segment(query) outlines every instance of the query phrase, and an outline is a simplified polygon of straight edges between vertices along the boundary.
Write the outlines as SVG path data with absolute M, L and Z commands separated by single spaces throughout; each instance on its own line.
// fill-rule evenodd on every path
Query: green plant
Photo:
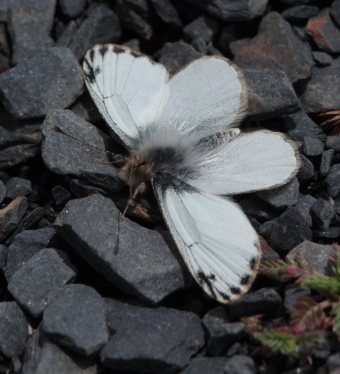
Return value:
M 317 299 L 311 296 L 305 296 L 300 298 L 296 303 L 290 313 L 290 318 L 288 326 L 282 326 L 263 332 L 255 334 L 255 337 L 264 345 L 268 347 L 273 351 L 286 355 L 297 356 L 307 352 L 325 339 L 326 335 L 330 333 L 335 333 L 340 338 L 340 245 L 334 244 L 333 266 L 331 275 L 326 275 L 320 274 L 314 269 L 309 266 L 304 265 L 299 259 L 295 262 L 291 262 L 280 260 L 265 262 L 260 269 L 261 273 L 268 276 L 285 282 L 293 280 L 301 286 L 317 293 L 318 297 Z

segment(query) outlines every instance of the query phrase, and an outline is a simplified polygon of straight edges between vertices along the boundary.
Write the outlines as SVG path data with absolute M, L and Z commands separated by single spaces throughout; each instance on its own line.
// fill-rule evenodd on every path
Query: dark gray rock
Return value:
M 285 287 L 284 298 L 284 304 L 285 308 L 289 311 L 292 311 L 297 301 L 302 297 L 311 295 L 311 291 L 305 288 L 303 288 L 299 285 L 295 283 L 291 284 L 289 284 Z
M 286 74 L 282 71 L 278 69 L 245 69 L 243 70 L 249 91 L 249 101 L 247 114 L 254 120 L 260 120 L 278 117 L 285 114 L 289 114 L 298 111 L 300 106 L 298 99 L 292 86 Z
M 13 274 L 10 279 L 8 285 L 8 289 L 16 301 L 35 318 L 39 316 L 51 300 L 53 300 L 61 288 L 67 283 L 73 280 L 76 274 L 73 268 L 67 262 L 66 255 L 51 248 L 47 248 L 40 251 L 32 257 Z
M 86 0 L 74 0 L 70 1 L 66 0 L 59 0 L 59 2 L 58 3 L 61 11 L 66 17 L 71 18 L 75 18 L 79 16 L 84 12 L 86 5 Z
M 57 229 L 50 227 L 40 229 L 24 231 L 16 236 L 13 241 L 9 247 L 6 264 L 5 275 L 8 282 L 13 274 L 33 256 L 41 250 L 41 249 L 54 246 L 58 246 L 60 242 L 60 238 L 59 241 L 56 230 Z
M 217 21 L 209 17 L 205 16 L 201 16 L 190 23 L 183 28 L 183 36 L 186 40 L 190 42 L 198 38 L 203 39 L 207 43 L 212 41 L 218 30 L 218 25 Z
M 186 276 L 181 264 L 172 252 L 161 235 L 156 231 L 147 229 L 133 222 L 122 216 L 111 200 L 100 195 L 93 195 L 88 197 L 69 201 L 58 217 L 55 224 L 59 226 L 64 237 L 78 254 L 94 268 L 116 286 L 149 302 L 157 303 L 176 290 L 183 288 L 188 284 Z
M 248 337 L 248 330 L 246 324 L 239 322 L 227 322 L 223 319 L 214 317 L 216 316 L 206 315 L 202 321 L 206 329 L 207 335 L 207 345 L 206 349 L 209 356 L 224 356 L 228 349 L 233 343 L 242 341 Z
M 320 165 L 320 174 L 322 177 L 326 177 L 329 171 L 333 161 L 334 155 L 334 149 L 328 149 L 328 150 L 323 151 Z
M 24 2 L 20 0 L 10 0 L 9 4 L 8 29 L 12 43 L 13 50 L 12 63 L 15 65 L 23 60 L 28 58 L 45 49 L 52 47 L 54 43 L 50 35 L 52 29 L 56 4 L 56 0 L 25 0 Z
M 305 136 L 303 140 L 303 150 L 304 154 L 308 157 L 318 156 L 322 154 L 324 148 L 324 144 L 320 139 L 309 136 Z
M 26 212 L 28 206 L 27 197 L 18 197 L 10 203 L 4 208 L 0 210 L 0 241 L 2 241 L 12 232 L 17 228 L 21 220 Z
M 123 183 L 118 177 L 118 173 L 117 168 L 110 163 L 110 156 L 106 149 L 113 146 L 111 139 L 96 127 L 74 115 L 70 110 L 55 110 L 48 114 L 42 126 L 43 139 L 42 150 L 42 157 L 47 167 L 56 174 L 65 175 L 84 179 L 94 184 L 104 187 L 112 192 L 116 192 L 122 188 Z
M 331 167 L 327 177 L 326 179 L 327 189 L 328 192 L 331 197 L 336 198 L 340 193 L 340 164 L 336 164 Z
M 34 225 L 39 223 L 40 220 L 44 217 L 45 213 L 45 209 L 41 207 L 37 207 L 32 210 L 26 214 L 19 224 L 17 228 L 8 240 L 11 242 L 13 237 L 17 235 L 19 233 L 30 228 Z
M 305 218 L 305 220 L 310 227 L 312 226 L 312 220 L 310 212 L 312 205 L 318 200 L 316 199 L 310 195 L 302 195 L 299 199 L 294 209 L 299 211 L 301 215 Z
M 314 17 L 309 19 L 306 28 L 307 33 L 312 37 L 314 42 L 320 50 L 332 53 L 340 53 L 340 31 L 333 22 L 330 16 L 330 12 L 329 8 L 324 8 L 319 14 Z
M 22 374 L 98 374 L 98 369 L 95 363 L 95 358 L 89 358 L 73 354 L 60 348 L 49 340 L 44 334 L 39 327 L 33 334 L 27 345 L 24 353 L 23 362 Z
M 337 374 L 337 372 L 340 367 L 340 354 L 339 352 L 331 355 L 327 358 L 327 368 L 329 373 L 333 374 Z
M 0 22 L 7 22 L 8 18 L 9 0 L 2 0 L 0 3 Z
M 245 198 L 240 201 L 239 203 L 242 208 L 242 209 L 247 215 L 256 219 L 260 221 L 260 222 L 267 221 L 272 219 L 277 216 L 277 211 L 269 206 L 263 203 L 263 200 L 259 199 L 255 194 L 253 195 Z
M 25 347 L 26 341 L 28 338 L 28 324 L 23 312 L 15 302 L 0 302 L 0 353 L 10 358 L 20 355 Z
M 246 39 L 240 40 L 230 43 L 230 48 L 235 57 L 234 61 L 243 67 L 254 69 L 272 68 L 284 70 L 292 83 L 302 79 L 307 79 L 310 75 L 312 66 L 314 62 L 309 47 L 305 44 L 296 36 L 288 22 L 283 19 L 279 13 L 271 12 L 264 16 L 260 24 L 257 36 L 252 39 Z
M 33 145 L 40 145 L 42 137 L 41 134 L 41 124 L 40 122 L 36 124 L 31 123 L 26 125 L 21 121 L 16 121 L 11 117 L 10 122 L 5 121 L 5 127 L 12 130 L 9 131 L 3 127 L 0 128 L 0 147 L 4 148 L 10 145 L 15 145 L 17 144 L 22 145 L 26 144 Z
M 305 240 L 312 240 L 312 232 L 308 223 L 308 218 L 305 217 L 299 209 L 292 207 L 287 210 L 279 217 L 271 221 L 266 222 L 260 226 L 260 230 L 259 231 L 273 248 L 275 250 L 281 254 L 284 254 L 288 252 L 293 248 Z
M 332 18 L 339 28 L 340 26 L 340 0 L 334 0 L 331 5 L 330 10 L 330 14 Z
M 278 188 L 273 189 L 266 191 L 261 191 L 256 194 L 260 199 L 264 201 L 272 207 L 280 211 L 281 211 L 296 204 L 298 200 L 299 196 L 299 182 L 295 176 L 290 182 L 285 185 Z
M 1 244 L 0 245 L 0 271 L 2 271 L 3 272 L 5 268 L 7 256 L 8 249 L 5 245 Z
M 322 139 L 326 137 L 325 133 L 322 130 L 304 111 L 300 111 L 293 114 L 288 115 L 283 118 L 282 128 L 281 131 L 284 131 L 288 136 L 294 140 L 299 141 L 303 141 L 305 136 L 310 136 Z
M 216 18 L 220 19 L 224 21 L 241 21 L 250 20 L 257 17 L 262 15 L 265 11 L 269 0 L 258 0 L 256 1 L 246 0 L 188 0 L 187 1 L 200 8 L 206 13 L 211 15 Z
M 314 67 L 312 70 L 312 75 L 306 86 L 305 90 L 300 98 L 306 112 L 313 113 L 329 111 L 340 107 L 340 86 L 335 83 L 340 73 L 340 57 L 337 57 L 330 66 L 324 67 Z
M 241 298 L 226 305 L 227 310 L 229 317 L 233 320 L 237 319 L 241 317 L 249 316 L 259 314 L 273 313 L 273 311 L 278 310 L 282 305 L 282 300 L 280 296 L 274 289 L 268 288 L 262 288 L 256 292 L 245 294 Z
M 330 275 L 333 266 L 332 261 L 332 256 L 336 253 L 334 249 L 331 245 L 325 245 L 319 244 L 309 241 L 304 241 L 289 252 L 287 256 L 287 260 L 295 262 L 297 259 L 306 267 L 313 268 L 321 274 Z
M 69 47 L 78 60 L 83 58 L 87 50 L 95 44 L 113 42 L 118 42 L 121 35 L 121 31 L 120 22 L 116 14 L 108 4 L 100 4 L 94 6 L 89 10 L 88 15 L 83 21 L 76 32 L 74 34 L 69 44 L 65 46 Z
M 327 148 L 331 148 L 335 150 L 336 152 L 340 152 L 340 135 L 334 135 L 332 136 L 328 136 L 326 140 L 326 146 Z
M 40 146 L 33 144 L 20 144 L 11 146 L 4 149 L 0 150 L 0 169 L 5 169 L 13 167 L 19 165 L 28 161 L 40 155 Z
M 5 185 L 1 179 L 0 182 L 0 203 L 5 199 L 6 195 L 6 189 Z
M 32 185 L 30 180 L 18 177 L 11 177 L 6 183 L 6 197 L 10 199 L 14 199 L 21 196 L 25 196 L 29 195 L 32 191 Z
M 282 13 L 282 17 L 289 21 L 298 21 L 307 19 L 314 16 L 319 12 L 319 8 L 315 6 L 309 5 L 296 5 L 298 6 L 291 7 L 287 9 L 285 9 Z
M 149 309 L 122 303 L 110 298 L 107 302 L 107 322 L 110 329 L 114 333 L 109 342 L 101 352 L 101 362 L 106 367 L 121 370 L 154 373 L 172 373 L 184 368 L 189 362 L 190 358 L 198 352 L 204 345 L 204 333 L 198 316 L 192 313 L 166 308 Z
M 312 205 L 311 210 L 311 215 L 314 223 L 318 228 L 323 229 L 328 229 L 333 219 L 335 213 L 334 208 L 334 206 L 328 201 L 321 198 L 320 198 Z
M 212 358 L 208 357 L 199 357 L 191 360 L 187 368 L 180 372 L 180 374 L 205 374 L 209 373 L 218 374 L 225 374 L 225 369 L 228 359 L 224 357 L 216 357 Z
M 238 373 L 247 374 L 255 374 L 258 372 L 257 371 L 254 360 L 250 357 L 245 355 L 235 355 L 228 360 L 224 373 L 227 374 L 240 374 Z
M 175 73 L 182 68 L 192 61 L 202 56 L 202 54 L 195 50 L 192 46 L 185 42 L 179 41 L 180 42 L 169 43 L 171 42 L 165 43 L 161 50 L 157 52 L 157 56 L 160 63 L 164 65 L 171 74 Z
M 334 239 L 340 238 L 340 227 L 338 226 L 332 226 L 327 229 L 313 230 L 313 233 L 316 238 L 320 238 L 329 239 L 336 240 Z
M 297 177 L 300 183 L 310 182 L 310 181 L 314 179 L 315 175 L 315 169 L 313 164 L 308 158 L 303 155 L 300 155 L 301 163 L 301 165 L 297 175 Z
M 152 2 L 154 9 L 156 13 L 162 21 L 166 24 L 174 27 L 179 28 L 182 26 L 182 22 L 180 18 L 176 8 L 170 1 L 171 0 L 153 0 Z
M 60 209 L 71 199 L 71 195 L 69 191 L 62 186 L 58 185 L 57 185 L 52 188 L 51 193 L 56 209 Z
M 89 356 L 99 351 L 108 342 L 108 332 L 105 319 L 105 303 L 101 296 L 92 288 L 88 286 L 79 284 L 65 286 L 57 297 L 46 308 L 43 315 L 43 329 L 50 338 L 58 344 L 82 355 Z
M 73 55 L 69 49 L 61 47 L 55 47 L 37 54 L 13 68 L 0 75 L 0 94 L 3 99 L 3 103 L 7 110 L 16 118 L 22 119 L 43 116 L 51 109 L 56 108 L 64 108 L 73 103 L 78 96 L 80 96 L 84 89 L 83 74 L 81 68 Z
M 327 66 L 331 65 L 333 61 L 333 57 L 328 54 L 329 53 L 318 51 L 314 51 L 316 52 L 312 52 L 313 57 L 317 65 L 322 66 Z

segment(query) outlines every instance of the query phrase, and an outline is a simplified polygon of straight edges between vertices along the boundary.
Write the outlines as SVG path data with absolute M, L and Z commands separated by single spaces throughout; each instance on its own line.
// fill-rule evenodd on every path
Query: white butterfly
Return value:
M 282 185 L 288 181 L 296 174 L 298 167 L 298 156 L 294 145 L 281 134 L 268 131 L 242 132 L 235 127 L 244 116 L 247 102 L 247 90 L 242 75 L 230 61 L 221 57 L 204 57 L 196 60 L 171 77 L 164 66 L 126 47 L 110 44 L 95 46 L 87 52 L 83 64 L 87 87 L 99 110 L 114 133 L 118 136 L 130 153 L 120 174 L 130 187 L 133 194 L 143 192 L 148 184 L 152 185 L 166 222 L 184 260 L 193 276 L 208 295 L 223 303 L 237 298 L 248 290 L 256 275 L 261 255 L 258 236 L 245 215 L 237 205 L 221 195 L 231 195 L 261 190 Z

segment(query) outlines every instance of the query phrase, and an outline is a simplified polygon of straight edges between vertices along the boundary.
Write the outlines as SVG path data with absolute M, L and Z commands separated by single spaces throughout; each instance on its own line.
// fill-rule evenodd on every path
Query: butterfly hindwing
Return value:
M 183 258 L 194 278 L 209 295 L 223 303 L 229 302 L 247 291 L 255 277 L 261 254 L 258 236 L 245 215 L 237 205 L 227 199 L 202 192 L 198 192 L 190 190 L 176 190 L 170 187 L 165 188 L 155 181 L 154 188 L 167 224 Z

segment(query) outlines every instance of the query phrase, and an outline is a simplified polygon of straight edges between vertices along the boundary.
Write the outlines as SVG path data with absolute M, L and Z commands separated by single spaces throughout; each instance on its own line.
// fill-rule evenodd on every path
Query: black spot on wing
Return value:
M 96 76 L 97 75 L 101 72 L 101 68 L 98 66 L 97 66 L 94 71 L 94 75 Z
M 215 290 L 213 286 L 211 281 L 208 276 L 207 276 L 201 271 L 197 273 L 197 279 L 200 284 L 204 287 L 205 286 L 207 287 L 211 296 L 216 297 Z
M 229 295 L 226 294 L 226 293 L 219 291 L 218 292 L 219 296 L 224 300 L 226 301 L 230 301 L 230 299 Z
M 250 275 L 246 275 L 242 277 L 240 281 L 241 285 L 246 285 L 248 284 L 250 279 Z
M 250 269 L 254 271 L 256 264 L 256 257 L 253 257 L 250 262 L 249 265 Z
M 92 49 L 89 54 L 89 56 L 92 63 L 94 59 L 94 57 L 95 51 L 93 50 L 95 49 Z
M 236 287 L 231 287 L 230 290 L 231 293 L 235 295 L 240 294 L 241 292 L 240 288 Z
M 102 56 L 103 58 L 104 56 L 108 50 L 108 47 L 104 45 L 104 46 L 100 48 L 100 52 Z
M 86 77 L 91 84 L 94 83 L 95 79 L 95 74 L 93 70 L 92 66 L 86 58 L 85 57 L 84 62 L 86 66 L 86 70 L 85 68 L 84 73 Z

